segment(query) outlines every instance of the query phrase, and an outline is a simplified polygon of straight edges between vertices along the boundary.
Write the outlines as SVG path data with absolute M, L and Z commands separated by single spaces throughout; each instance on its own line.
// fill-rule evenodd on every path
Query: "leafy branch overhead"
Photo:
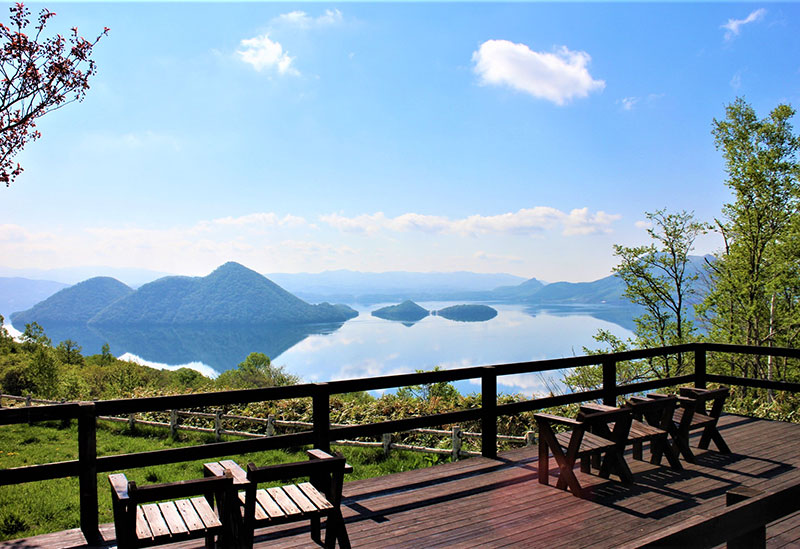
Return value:
M 39 138 L 41 134 L 36 128 L 36 119 L 69 103 L 83 100 L 89 87 L 89 78 L 96 73 L 96 64 L 91 58 L 94 46 L 110 30 L 106 28 L 92 41 L 79 36 L 77 27 L 73 27 L 68 38 L 60 35 L 45 37 L 45 29 L 48 21 L 57 14 L 46 9 L 40 11 L 31 34 L 26 33 L 30 24 L 30 10 L 18 2 L 10 8 L 10 25 L 0 24 L 0 76 L 2 80 L 2 89 L 0 97 L 0 181 L 9 186 L 24 169 L 12 160 L 26 144 Z

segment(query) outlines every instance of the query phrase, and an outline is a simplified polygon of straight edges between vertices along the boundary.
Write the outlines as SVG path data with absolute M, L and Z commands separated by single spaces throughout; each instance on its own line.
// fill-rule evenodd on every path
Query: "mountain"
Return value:
M 93 317 L 90 322 L 97 325 L 160 324 L 263 324 L 267 323 L 300 324 L 342 322 L 357 316 L 357 312 L 344 305 L 332 305 L 328 303 L 313 306 L 295 296 L 260 274 L 234 262 L 229 262 L 221 266 L 206 277 L 166 277 L 144 285 L 135 292 L 112 304 Z
M 380 309 L 376 310 L 371 313 L 374 316 L 388 320 L 412 322 L 420 320 L 428 316 L 430 312 L 412 301 L 408 300 L 398 305 L 384 307 Z
M 524 301 L 528 303 L 543 304 L 625 304 L 629 303 L 622 295 L 625 288 L 624 282 L 616 275 L 612 275 L 592 282 L 573 283 L 569 282 L 557 282 L 544 286 L 538 291 L 527 297 Z
M 491 293 L 491 299 L 506 300 L 525 300 L 540 291 L 546 284 L 534 278 L 515 286 L 503 286 L 495 288 Z
M 116 279 L 108 277 L 95 277 L 61 290 L 25 311 L 15 313 L 11 315 L 12 324 L 18 329 L 26 324 L 34 321 L 40 324 L 67 323 L 86 323 L 100 311 L 116 301 L 134 292 L 134 290 Z
M 59 291 L 70 285 L 52 280 L 35 280 L 18 277 L 0 277 L 0 314 L 8 314 L 12 312 L 25 310 L 44 300 Z

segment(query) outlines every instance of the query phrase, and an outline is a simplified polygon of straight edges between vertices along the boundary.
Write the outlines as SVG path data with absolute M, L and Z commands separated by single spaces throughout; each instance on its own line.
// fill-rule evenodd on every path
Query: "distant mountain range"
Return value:
M 68 288 L 63 282 L 18 278 L 0 278 L 0 313 L 7 315 L 13 311 L 27 310 L 13 315 L 15 326 L 21 326 L 35 318 L 62 322 L 66 319 L 109 325 L 144 324 L 189 324 L 251 322 L 307 323 L 343 322 L 357 314 L 345 305 L 329 305 L 333 301 L 366 304 L 406 301 L 475 301 L 522 304 L 535 308 L 553 306 L 630 306 L 623 296 L 624 284 L 615 274 L 592 282 L 557 282 L 548 284 L 534 278 L 528 280 L 508 274 L 391 272 L 385 273 L 365 273 L 350 271 L 328 271 L 316 274 L 271 274 L 268 278 L 231 261 L 205 277 L 168 276 L 143 285 L 137 291 L 110 277 L 97 277 Z M 707 257 L 692 256 L 692 266 L 699 271 Z M 324 302 L 312 306 L 309 302 Z
M 7 315 L 13 312 L 27 309 L 70 285 L 68 284 L 51 280 L 35 280 L 18 277 L 0 277 L 0 314 Z
M 313 305 L 303 301 L 261 275 L 237 263 L 228 262 L 205 277 L 164 277 L 134 290 L 114 279 L 106 277 L 96 277 L 60 291 L 28 310 L 10 315 L 13 325 L 18 329 L 26 323 L 34 321 L 44 324 L 72 322 L 99 325 L 131 325 L 154 324 L 174 325 L 209 324 L 304 324 L 344 322 L 358 313 L 346 305 L 332 305 L 328 303 Z

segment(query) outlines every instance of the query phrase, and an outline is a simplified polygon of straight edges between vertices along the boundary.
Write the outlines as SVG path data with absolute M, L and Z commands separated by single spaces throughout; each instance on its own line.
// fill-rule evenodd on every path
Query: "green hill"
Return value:
M 406 300 L 400 304 L 381 308 L 372 312 L 371 315 L 388 320 L 412 322 L 420 320 L 429 315 L 429 311 L 410 300 Z
M 99 312 L 90 322 L 97 325 L 154 324 L 255 324 L 274 323 L 299 324 L 341 322 L 357 316 L 357 312 L 344 305 L 332 305 L 327 303 L 312 305 L 298 298 L 263 276 L 237 263 L 230 262 L 221 266 L 206 277 L 166 277 L 144 285 L 135 292 Z
M 61 290 L 25 311 L 15 313 L 11 315 L 12 324 L 18 328 L 35 321 L 41 324 L 64 323 L 85 323 L 112 303 L 133 293 L 135 291 L 116 279 L 108 277 L 95 277 Z

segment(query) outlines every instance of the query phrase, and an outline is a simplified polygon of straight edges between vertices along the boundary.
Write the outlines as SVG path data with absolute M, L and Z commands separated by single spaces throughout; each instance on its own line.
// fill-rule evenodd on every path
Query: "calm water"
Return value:
M 103 343 L 108 342 L 114 355 L 159 367 L 175 368 L 187 365 L 211 376 L 235 366 L 251 352 L 263 352 L 305 381 L 322 381 L 412 372 L 417 369 L 450 368 L 535 360 L 581 355 L 583 346 L 594 346 L 593 336 L 601 327 L 621 337 L 631 336 L 633 311 L 613 308 L 588 309 L 564 308 L 545 310 L 532 310 L 513 305 L 491 305 L 499 311 L 497 317 L 485 322 L 455 322 L 433 315 L 411 325 L 372 317 L 370 312 L 384 305 L 356 306 L 359 316 L 343 324 L 291 327 L 264 326 L 212 327 L 142 327 L 130 329 L 99 329 L 82 326 L 44 326 L 54 344 L 65 339 L 77 340 L 85 354 L 99 353 Z M 547 391 L 545 381 L 540 374 L 501 377 L 498 381 L 499 391 L 531 393 Z M 457 383 L 462 392 L 480 391 L 478 380 Z M 453 303 L 420 302 L 426 309 L 437 310 Z M 556 381 L 561 376 L 551 374 Z

